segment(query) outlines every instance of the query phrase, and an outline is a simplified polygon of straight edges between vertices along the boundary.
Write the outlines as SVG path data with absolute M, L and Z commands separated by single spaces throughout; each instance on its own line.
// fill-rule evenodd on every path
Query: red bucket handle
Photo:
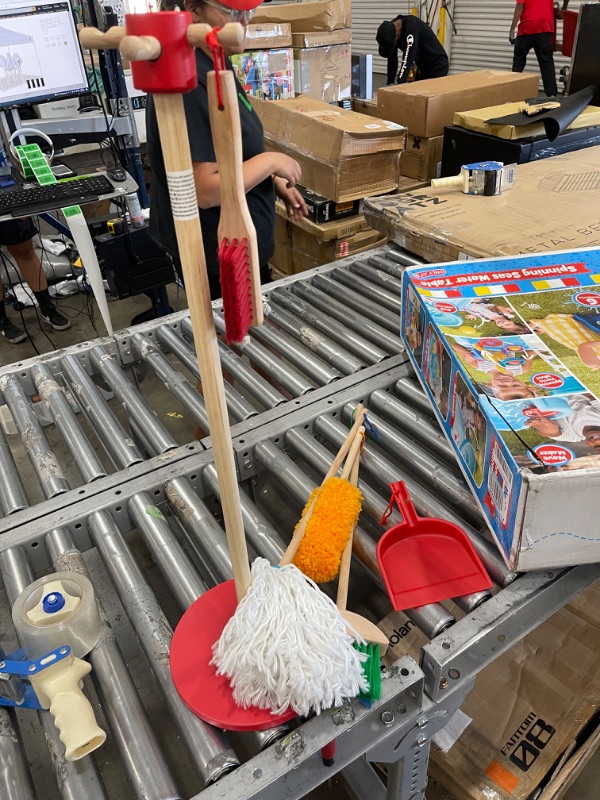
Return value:
M 389 513 L 384 514 L 383 524 L 385 519 L 391 514 L 392 503 L 395 501 L 401 513 L 404 524 L 410 527 L 414 527 L 418 522 L 419 518 L 405 484 L 403 481 L 398 481 L 389 484 L 393 494 L 388 508 Z

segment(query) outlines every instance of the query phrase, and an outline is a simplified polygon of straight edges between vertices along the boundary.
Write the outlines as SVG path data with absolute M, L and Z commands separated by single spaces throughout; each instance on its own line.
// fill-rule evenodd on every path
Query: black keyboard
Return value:
M 75 179 L 67 180 L 43 186 L 17 187 L 0 190 L 0 215 L 10 214 L 15 217 L 45 212 L 73 205 L 77 205 L 95 201 L 106 195 L 113 195 L 116 191 L 112 183 L 103 175 L 91 175 Z

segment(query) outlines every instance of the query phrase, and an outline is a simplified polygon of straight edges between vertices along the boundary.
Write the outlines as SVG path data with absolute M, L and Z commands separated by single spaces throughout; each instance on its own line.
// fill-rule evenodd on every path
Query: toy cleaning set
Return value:
M 414 267 L 406 270 L 403 285 L 402 334 L 412 362 L 503 555 L 510 568 L 528 570 L 595 562 L 600 558 L 600 392 L 600 249 Z

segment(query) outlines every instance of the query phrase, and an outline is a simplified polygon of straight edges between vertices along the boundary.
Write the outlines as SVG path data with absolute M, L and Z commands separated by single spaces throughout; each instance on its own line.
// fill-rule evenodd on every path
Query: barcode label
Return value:
M 489 471 L 487 488 L 496 510 L 496 513 L 502 526 L 506 526 L 511 501 L 513 477 L 509 466 L 497 441 L 493 442 Z

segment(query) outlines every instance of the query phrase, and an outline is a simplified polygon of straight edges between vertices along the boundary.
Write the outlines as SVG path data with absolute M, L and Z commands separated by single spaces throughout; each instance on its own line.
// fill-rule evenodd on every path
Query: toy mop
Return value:
M 232 444 L 212 311 L 182 94 L 198 85 L 193 46 L 205 46 L 210 27 L 191 23 L 191 15 L 185 11 L 126 15 L 126 29 L 112 28 L 105 34 L 89 29 L 80 32 L 83 47 L 118 47 L 132 63 L 133 85 L 154 97 L 175 226 L 207 410 L 234 579 L 210 590 L 187 610 L 175 632 L 171 650 L 171 669 L 174 682 L 185 703 L 202 719 L 228 730 L 260 730 L 274 725 L 273 711 L 281 719 L 325 709 L 367 688 L 362 666 L 365 657 L 357 652 L 336 605 L 293 565 L 275 568 L 261 557 L 249 568 Z M 245 35 L 241 25 L 228 25 L 215 33 L 219 43 L 242 44 Z

